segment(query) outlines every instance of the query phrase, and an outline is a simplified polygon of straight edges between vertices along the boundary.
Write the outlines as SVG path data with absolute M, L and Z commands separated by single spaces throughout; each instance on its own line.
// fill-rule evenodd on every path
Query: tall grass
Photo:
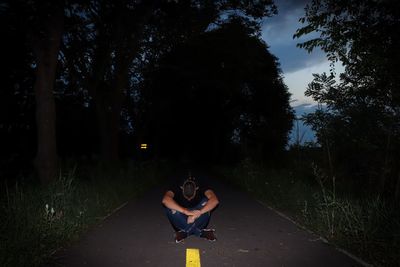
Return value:
M 134 198 L 158 181 L 158 169 L 154 164 L 142 163 L 132 163 L 128 162 L 113 168 L 104 168 L 99 165 L 89 166 L 84 166 L 80 169 L 75 166 L 69 166 L 65 172 L 61 172 L 57 180 L 51 185 L 46 187 L 30 185 L 21 186 L 17 183 L 11 188 L 7 186 L 0 203 L 0 212 L 3 218 L 0 223 L 0 266 L 38 266 L 48 259 L 55 250 L 75 239 L 88 227 L 105 216 L 114 209 L 126 201 Z
M 382 199 L 377 196 L 358 198 L 338 192 L 335 178 L 326 174 L 314 164 L 309 174 L 295 170 L 272 170 L 253 163 L 249 160 L 245 160 L 235 168 L 226 168 L 222 170 L 225 179 L 253 194 L 257 198 L 276 209 L 287 214 L 294 220 L 338 246 L 347 250 L 367 261 L 377 266 L 400 266 L 400 215 L 399 206 Z

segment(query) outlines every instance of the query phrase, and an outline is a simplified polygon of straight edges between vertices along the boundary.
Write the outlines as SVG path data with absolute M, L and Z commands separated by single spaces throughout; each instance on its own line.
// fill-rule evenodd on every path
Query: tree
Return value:
M 31 7 L 34 13 L 33 20 L 33 30 L 31 34 L 33 51 L 35 56 L 36 74 L 36 79 L 34 88 L 36 103 L 37 150 L 37 153 L 35 161 L 36 167 L 40 180 L 44 183 L 50 183 L 56 176 L 58 155 L 57 157 L 55 122 L 56 122 L 55 105 L 53 92 L 56 75 L 59 49 L 63 30 L 64 10 L 64 5 L 63 1 L 55 1 L 51 3 L 39 4 L 34 3 Z
M 269 53 L 267 45 L 261 41 L 257 35 L 257 31 L 240 18 L 234 17 L 230 21 L 211 31 L 202 34 L 175 48 L 157 63 L 157 68 L 147 74 L 148 86 L 145 90 L 146 118 L 141 124 L 148 125 L 147 138 L 153 141 L 156 150 L 163 156 L 186 157 L 211 161 L 217 161 L 235 158 L 234 154 L 242 153 L 235 156 L 248 156 L 257 159 L 272 159 L 284 149 L 292 123 L 293 113 L 289 103 L 289 95 L 280 75 L 277 59 Z M 234 147 L 239 145 L 239 150 L 235 152 Z
M 105 161 L 118 158 L 118 138 L 121 131 L 121 114 L 132 123 L 133 116 L 130 116 L 126 103 L 134 104 L 132 91 L 140 89 L 138 85 L 142 80 L 142 69 L 178 44 L 186 41 L 189 37 L 206 31 L 210 25 L 216 24 L 223 20 L 228 13 L 240 15 L 255 25 L 259 24 L 262 17 L 272 15 L 276 10 L 271 0 L 255 1 L 187 1 L 154 0 L 148 1 L 123 0 L 119 1 L 102 0 L 76 1 L 59 1 L 46 3 L 38 1 L 8 1 L 0 5 L 0 12 L 18 19 L 12 22 L 12 26 L 23 24 L 19 29 L 24 29 L 20 38 L 25 40 L 25 32 L 30 45 L 23 46 L 29 51 L 22 51 L 26 65 L 20 69 L 10 69 L 10 74 L 14 77 L 9 81 L 7 97 L 11 99 L 14 92 L 20 94 L 22 99 L 30 99 L 31 80 L 30 73 L 35 70 L 34 92 L 35 98 L 37 138 L 38 145 L 36 163 L 38 173 L 43 182 L 49 182 L 55 176 L 57 168 L 57 157 L 56 136 L 62 136 L 66 133 L 56 134 L 55 124 L 62 129 L 64 121 L 56 123 L 56 105 L 65 119 L 68 102 L 77 106 L 71 114 L 76 114 L 78 109 L 96 110 L 97 130 L 100 140 L 99 151 Z M 26 70 L 27 74 L 24 79 L 18 79 Z M 55 94 L 58 105 L 53 102 Z M 24 113 L 29 118 L 29 111 Z M 5 25 L 11 25 L 8 20 Z M 23 88 L 18 87 L 23 84 Z
M 319 37 L 303 42 L 298 46 L 310 51 L 318 47 L 325 51 L 332 63 L 339 61 L 345 66 L 345 72 L 340 75 L 340 83 L 336 85 L 328 74 L 317 75 L 305 93 L 319 102 L 326 104 L 326 110 L 307 116 L 306 121 L 316 129 L 319 135 L 329 139 L 336 153 L 337 166 L 342 168 L 345 175 L 362 181 L 363 177 L 368 177 L 368 183 L 371 189 L 380 188 L 380 193 L 393 192 L 392 188 L 400 187 L 400 171 L 396 154 L 399 150 L 400 124 L 400 93 L 399 88 L 400 82 L 397 70 L 400 63 L 400 54 L 398 50 L 400 39 L 399 1 L 356 0 L 348 1 L 314 0 L 305 8 L 306 14 L 300 20 L 305 26 L 297 30 L 294 37 L 299 37 L 314 32 L 320 33 Z
M 96 105 L 98 128 L 101 138 L 101 154 L 104 160 L 115 160 L 118 155 L 118 135 L 120 127 L 121 109 L 131 86 L 133 77 L 140 76 L 138 68 L 141 63 L 146 64 L 150 57 L 156 57 L 171 48 L 174 44 L 184 41 L 188 36 L 204 32 L 210 24 L 218 22 L 224 12 L 240 13 L 254 23 L 258 20 L 275 12 L 275 8 L 271 0 L 257 1 L 250 1 L 245 4 L 239 1 L 119 1 L 92 1 L 86 6 L 82 6 L 83 12 L 79 10 L 71 10 L 77 20 L 85 22 L 80 32 L 73 29 L 66 47 L 65 55 L 70 55 L 82 40 L 88 45 L 78 60 L 68 59 L 79 64 L 68 63 L 71 67 L 79 70 L 69 69 L 70 72 L 80 73 L 86 81 L 81 84 L 91 97 L 89 103 Z M 161 50 L 151 50 L 155 47 L 162 48 Z M 86 32 L 86 37 L 82 36 L 82 32 Z M 72 50 L 68 51 L 71 47 L 76 47 Z
M 0 92 L 0 169 L 10 174 L 18 172 L 25 171 L 29 162 L 36 151 L 36 141 L 34 140 L 35 122 L 34 96 L 31 92 L 31 86 L 34 80 L 34 73 L 31 67 L 32 57 L 30 48 L 28 49 L 26 37 L 28 28 L 15 8 L 8 3 L 4 3 L 0 8 L 0 30 L 2 38 L 2 48 L 0 52 L 2 76 L 2 88 Z M 11 175 L 0 175 L 4 179 Z

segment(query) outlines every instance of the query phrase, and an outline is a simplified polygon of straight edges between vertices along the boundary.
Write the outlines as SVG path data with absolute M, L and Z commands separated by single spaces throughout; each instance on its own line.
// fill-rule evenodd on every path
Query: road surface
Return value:
M 48 266 L 55 266 L 87 267 L 120 266 L 185 266 L 186 248 L 199 248 L 201 265 L 205 267 L 238 266 L 267 266 L 272 267 L 305 266 L 309 267 L 316 266 L 332 267 L 361 266 L 358 262 L 329 245 L 323 242 L 316 236 L 299 228 L 295 224 L 254 200 L 248 194 L 236 190 L 219 182 L 213 181 L 213 187 L 220 201 L 220 205 L 212 215 L 209 227 L 216 229 L 218 241 L 212 242 L 195 237 L 190 237 L 183 243 L 175 244 L 174 239 L 174 233 L 165 215 L 161 202 L 163 191 L 161 187 L 155 188 L 138 200 L 130 202 L 84 234 L 80 241 L 68 248 L 58 251 Z

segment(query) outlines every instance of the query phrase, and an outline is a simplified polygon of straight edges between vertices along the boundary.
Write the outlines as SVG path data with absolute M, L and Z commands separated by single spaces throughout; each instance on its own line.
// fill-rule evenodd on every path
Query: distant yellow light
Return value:
M 140 144 L 140 149 L 146 150 L 148 147 L 148 145 L 144 143 L 142 144 Z

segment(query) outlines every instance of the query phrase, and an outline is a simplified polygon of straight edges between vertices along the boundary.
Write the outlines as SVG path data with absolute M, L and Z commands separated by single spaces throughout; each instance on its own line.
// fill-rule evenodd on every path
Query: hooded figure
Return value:
M 218 199 L 213 190 L 201 179 L 197 179 L 189 173 L 189 176 L 179 180 L 172 184 L 165 193 L 163 198 L 162 203 L 166 209 L 167 216 L 171 224 L 175 231 L 175 240 L 178 244 L 187 237 L 192 235 L 204 238 L 211 241 L 216 241 L 215 230 L 206 228 L 210 220 L 211 212 L 219 203 Z
M 183 190 L 182 191 L 183 197 L 189 201 L 193 200 L 194 199 L 199 188 L 196 183 L 194 177 L 189 177 L 188 179 L 184 181 L 183 185 L 179 187 Z

